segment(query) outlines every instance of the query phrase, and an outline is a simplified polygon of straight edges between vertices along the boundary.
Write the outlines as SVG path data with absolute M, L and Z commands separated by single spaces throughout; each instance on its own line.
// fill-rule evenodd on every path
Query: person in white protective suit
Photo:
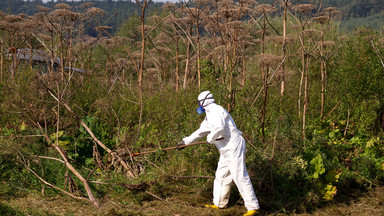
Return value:
M 248 211 L 243 215 L 246 216 L 255 215 L 258 211 L 260 207 L 249 176 L 246 168 L 245 161 L 246 144 L 241 131 L 237 129 L 234 121 L 228 112 L 221 106 L 215 103 L 215 100 L 212 94 L 208 91 L 204 91 L 198 95 L 199 108 L 196 110 L 200 114 L 205 112 L 206 116 L 199 129 L 198 129 L 189 136 L 185 138 L 176 146 L 187 145 L 200 138 L 207 136 L 207 142 L 215 145 L 218 149 L 220 153 L 220 157 L 215 175 L 213 190 L 213 205 L 207 205 L 205 207 L 219 209 L 224 208 L 228 205 L 231 184 L 233 180 L 244 200 L 245 206 Z

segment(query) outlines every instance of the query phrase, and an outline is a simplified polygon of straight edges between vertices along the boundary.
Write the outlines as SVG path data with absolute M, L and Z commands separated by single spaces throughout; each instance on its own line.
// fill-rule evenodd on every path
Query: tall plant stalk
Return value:
M 3 33 L 1 33 L 0 49 L 0 74 L 1 72 L 0 77 L 0 82 L 4 81 L 3 80 L 3 76 L 4 70 L 3 72 L 4 60 L 4 52 L 3 54 L 4 48 L 4 44 Z
M 269 85 L 268 80 L 268 75 L 269 65 L 267 64 L 262 63 L 261 66 L 261 77 L 263 88 L 263 101 L 261 111 L 261 122 L 262 136 L 265 137 L 265 130 L 266 116 L 267 111 L 268 89 Z M 266 40 L 267 28 L 270 23 L 267 16 L 268 14 L 273 12 L 277 9 L 271 5 L 263 4 L 265 5 L 260 5 L 255 8 L 258 12 L 262 14 L 261 33 L 261 55 L 264 56 L 266 48 Z
M 138 95 L 140 107 L 139 122 L 138 126 L 137 137 L 139 137 L 142 122 L 143 108 L 143 72 L 144 68 L 145 48 L 146 37 L 145 32 L 145 12 L 148 5 L 151 1 L 152 0 L 145 0 L 141 2 L 137 0 L 135 0 L 138 5 L 140 6 L 141 10 L 140 22 L 141 26 L 141 38 L 142 36 L 141 45 L 141 53 L 140 64 L 138 74 Z
M 286 55 L 286 30 L 287 24 L 288 6 L 291 0 L 282 0 L 283 8 L 284 6 L 283 19 L 283 40 L 282 49 L 282 53 L 283 59 Z M 281 76 L 280 74 L 281 80 L 280 95 L 283 96 L 284 96 L 285 92 L 285 62 L 284 62 L 281 68 Z
M 191 40 L 188 40 L 186 54 L 186 61 L 184 73 L 183 85 L 183 89 L 186 89 L 187 85 L 188 77 L 190 69 L 190 56 L 191 52 L 192 44 Z M 192 32 L 192 26 L 190 26 L 189 29 L 189 33 L 191 36 Z
M 176 36 L 175 54 L 175 83 L 176 87 L 175 85 L 175 90 L 178 91 L 179 89 L 179 81 L 180 83 L 179 76 L 179 47 L 178 47 L 179 45 L 178 40 L 179 42 L 179 38 L 180 37 Z

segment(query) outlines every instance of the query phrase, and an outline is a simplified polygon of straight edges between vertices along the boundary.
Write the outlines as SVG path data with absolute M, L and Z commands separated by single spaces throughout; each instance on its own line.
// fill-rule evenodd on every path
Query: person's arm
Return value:
M 196 140 L 206 136 L 210 131 L 206 117 L 202 123 L 201 122 L 200 128 L 191 134 L 190 136 L 183 138 L 185 145 L 187 145 L 194 142 Z

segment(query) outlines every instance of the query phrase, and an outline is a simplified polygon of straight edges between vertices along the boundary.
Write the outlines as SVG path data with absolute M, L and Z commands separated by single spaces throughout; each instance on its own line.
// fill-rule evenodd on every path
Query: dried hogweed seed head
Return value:
M 292 25 L 292 28 L 295 30 L 301 30 L 303 27 L 300 25 Z
M 165 19 L 163 22 L 168 26 L 175 24 L 174 22 L 176 21 L 172 18 L 169 19 Z
M 379 42 L 381 43 L 381 47 L 382 45 L 384 49 L 384 38 L 380 38 L 382 39 L 379 39 Z
M 61 3 L 57 4 L 55 6 L 56 9 L 61 9 L 70 10 L 71 8 L 71 6 L 67 4 Z
M 323 41 L 323 47 L 327 47 L 334 46 L 335 45 L 335 41 Z M 320 41 L 318 45 L 320 46 L 320 44 L 321 46 Z
M 84 16 L 80 13 L 71 12 L 70 17 L 71 20 L 74 21 L 79 19 L 83 17 Z
M 227 7 L 234 4 L 234 1 L 232 0 L 221 0 L 223 1 L 218 1 L 218 6 L 221 7 Z
M 90 16 L 93 16 L 104 15 L 105 13 L 102 9 L 94 7 L 90 7 L 92 8 L 87 9 L 86 14 Z
M 158 34 L 154 39 L 155 42 L 158 43 L 166 43 L 170 41 L 170 38 L 168 34 L 164 32 L 162 32 Z
M 113 46 L 114 44 L 114 40 L 110 38 L 106 38 L 106 39 L 100 41 L 100 44 L 101 42 L 102 46 L 109 47 L 109 48 Z
M 234 3 L 239 6 L 240 4 L 244 4 L 243 5 L 247 3 L 247 0 L 239 0 L 236 2 Z
M 4 20 L 0 20 L 0 29 L 2 30 L 6 29 L 9 25 L 10 23 Z
M 156 23 L 160 22 L 162 19 L 161 17 L 156 15 L 153 15 L 147 19 L 149 19 L 149 21 Z
M 40 21 L 44 20 L 45 17 L 45 13 L 43 12 L 39 12 L 41 13 L 37 13 L 33 15 L 34 19 Z
M 156 46 L 157 51 L 163 53 L 172 53 L 173 51 L 173 50 L 167 47 L 162 46 L 158 46 L 157 48 Z
M 290 2 L 288 1 L 290 0 L 286 1 L 282 1 L 279 5 L 282 7 L 286 7 L 284 6 L 286 5 L 288 9 L 291 9 L 295 6 Z
M 150 32 L 148 31 L 152 30 L 153 26 L 149 25 L 144 25 L 144 32 Z M 141 27 L 140 28 L 141 30 Z
M 94 28 L 96 31 L 100 31 L 101 32 L 109 30 L 107 29 L 112 29 L 112 27 L 108 26 L 98 26 Z
M 189 10 L 188 10 L 190 15 L 194 17 L 197 17 L 201 10 L 197 8 L 189 8 Z
M 29 18 L 28 17 L 28 15 L 24 13 L 21 13 L 17 15 L 19 16 L 23 19 Z
M 81 8 L 88 8 L 93 6 L 95 4 L 92 2 L 87 2 L 82 4 L 78 7 Z
M 330 21 L 330 18 L 327 16 L 319 16 L 312 18 L 313 20 L 321 24 L 324 24 Z
M 229 31 L 233 30 L 238 29 L 239 26 L 241 29 L 241 23 L 243 22 L 239 21 L 230 21 L 232 22 L 227 22 L 227 26 L 230 28 L 228 29 Z
M 22 31 L 21 28 L 22 27 L 20 22 L 13 22 L 15 23 L 10 23 L 9 27 L 8 25 L 8 30 L 12 31 L 16 34 L 18 34 Z
M 160 71 L 157 67 L 155 68 L 147 68 L 146 71 L 147 72 L 146 75 L 151 75 L 149 76 L 156 77 L 154 76 L 160 72 Z M 150 58 L 149 57 L 147 63 L 151 63 L 156 61 L 155 60 L 153 57 L 152 59 Z
M 122 65 L 126 65 L 127 61 L 125 58 L 121 58 L 117 59 L 116 63 L 121 66 Z
M 342 12 L 335 10 L 338 8 L 334 7 L 329 7 L 324 9 L 324 13 L 325 13 L 329 16 L 331 17 L 337 15 L 341 13 Z
M 7 15 L 5 18 L 5 20 L 11 23 L 21 21 L 22 19 L 22 17 L 17 15 Z
M 258 35 L 264 35 L 262 34 L 266 35 L 270 35 L 271 32 L 267 30 L 259 30 L 255 31 L 255 34 Z
M 323 10 L 329 13 L 330 12 L 336 11 L 337 8 L 335 7 L 328 7 Z
M 57 9 L 49 13 L 49 16 L 52 17 L 64 17 L 71 11 L 69 11 L 65 9 Z
M 341 11 L 333 11 L 332 10 L 331 15 L 335 16 L 336 15 L 341 14 Z
M 284 42 L 284 37 L 282 36 L 269 36 L 268 35 L 267 40 L 270 41 L 281 44 Z
M 262 14 L 272 13 L 277 11 L 277 8 L 271 5 L 267 4 L 260 4 L 262 5 L 257 5 L 259 6 L 255 7 L 254 11 L 257 13 L 264 13 Z
M 316 15 L 316 17 L 323 16 L 327 16 L 328 13 L 324 11 L 320 12 L 319 11 Z
M 176 4 L 168 2 L 166 2 L 162 7 L 162 9 L 170 11 L 173 11 L 177 9 L 177 8 Z
M 243 6 L 241 10 L 241 16 L 247 16 L 248 15 L 251 10 L 252 12 L 252 9 L 251 8 L 247 6 Z
M 228 19 L 237 17 L 237 12 L 239 11 L 233 8 L 224 8 L 218 11 L 218 17 L 224 19 Z
M 124 43 L 130 42 L 130 39 L 129 38 L 121 37 L 115 37 L 115 40 L 119 43 L 121 44 Z
M 270 54 L 263 54 L 259 55 L 259 62 L 261 66 L 265 66 L 274 64 L 278 64 L 282 59 L 282 57 L 280 56 L 278 56 Z
M 311 11 L 315 8 L 315 6 L 311 4 L 300 4 L 294 7 L 293 8 L 294 11 L 301 13 L 305 13 Z
M 356 29 L 355 32 L 360 35 L 369 34 L 373 33 L 372 32 L 372 30 L 368 28 L 360 27 Z
M 46 13 L 52 10 L 51 8 L 46 7 L 38 5 L 37 7 L 36 5 L 36 8 L 38 11 Z
M 132 55 L 134 59 L 140 59 L 141 57 L 141 51 L 135 51 L 131 53 L 133 54 Z M 139 43 L 141 43 L 140 41 Z
M 22 28 L 25 29 L 31 29 L 35 28 L 38 24 L 38 23 L 32 20 L 27 20 L 21 23 L 22 24 Z
M 179 19 L 183 23 L 187 25 L 189 25 L 193 24 L 195 20 L 191 17 L 183 17 Z
M 303 34 L 303 35 L 311 37 L 319 36 L 321 35 L 321 31 L 316 29 L 307 29 L 302 32 Z
M 49 41 L 53 38 L 52 37 L 45 34 L 39 34 L 38 37 L 44 41 Z
M 259 3 L 255 0 L 248 0 L 246 3 L 247 6 L 252 7 L 256 7 Z
M 337 38 L 339 41 L 343 41 L 348 39 L 348 36 L 344 35 L 340 36 Z

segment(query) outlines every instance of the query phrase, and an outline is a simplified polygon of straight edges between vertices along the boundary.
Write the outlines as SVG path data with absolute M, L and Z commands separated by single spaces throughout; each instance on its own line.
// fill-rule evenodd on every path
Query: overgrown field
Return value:
M 39 12 L 32 16 L 0 14 L 1 57 L 0 110 L 0 183 L 1 213 L 13 215 L 170 215 L 239 215 L 245 211 L 241 198 L 234 187 L 231 196 L 230 208 L 219 213 L 201 207 L 212 200 L 212 181 L 219 156 L 217 149 L 213 145 L 203 144 L 186 148 L 180 151 L 162 149 L 173 146 L 197 129 L 204 116 L 196 113 L 198 93 L 210 89 L 218 103 L 228 109 L 247 142 L 247 167 L 264 214 L 303 214 L 314 211 L 319 215 L 351 212 L 347 201 L 362 203 L 358 198 L 360 193 L 381 194 L 384 180 L 384 44 L 383 33 L 362 27 L 352 32 L 342 32 L 338 27 L 338 9 L 306 4 L 291 5 L 289 1 L 282 1 L 282 5 L 256 4 L 252 1 L 194 1 L 187 5 L 167 4 L 155 14 L 142 14 L 128 20 L 116 35 L 108 35 L 108 27 L 99 23 L 104 11 L 87 4 L 74 8 L 62 3 L 52 8 L 39 7 Z M 83 34 L 83 29 L 91 22 L 96 23 L 99 35 L 96 39 Z M 365 212 L 381 214 L 382 200 L 372 200 L 374 210 Z M 153 154 L 139 154 L 150 150 L 156 150 Z M 315 210 L 326 205 L 326 212 Z M 143 13 L 147 5 L 142 2 Z

